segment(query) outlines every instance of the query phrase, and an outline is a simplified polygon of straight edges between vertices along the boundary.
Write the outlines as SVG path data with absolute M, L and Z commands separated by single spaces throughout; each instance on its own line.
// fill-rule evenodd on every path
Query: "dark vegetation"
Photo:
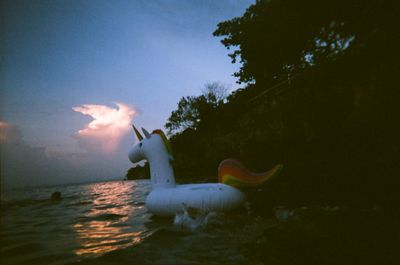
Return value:
M 279 177 L 252 194 L 254 205 L 264 209 L 278 204 L 296 207 L 302 205 L 336 205 L 360 207 L 378 206 L 384 208 L 397 208 L 400 148 L 399 37 L 399 8 L 395 1 L 371 1 L 341 0 L 328 2 L 312 0 L 271 0 L 258 2 L 248 8 L 244 15 L 218 24 L 214 35 L 222 38 L 222 42 L 231 52 L 232 61 L 241 63 L 241 68 L 235 75 L 242 87 L 227 96 L 225 87 L 218 83 L 207 84 L 202 95 L 183 97 L 166 124 L 174 151 L 176 176 L 181 180 L 216 180 L 217 168 L 220 161 L 229 157 L 237 158 L 254 171 L 264 171 L 281 162 L 286 166 Z
M 149 164 L 147 161 L 143 166 L 139 164 L 134 167 L 130 168 L 127 172 L 125 178 L 128 180 L 142 179 L 146 179 L 150 178 L 150 171 Z

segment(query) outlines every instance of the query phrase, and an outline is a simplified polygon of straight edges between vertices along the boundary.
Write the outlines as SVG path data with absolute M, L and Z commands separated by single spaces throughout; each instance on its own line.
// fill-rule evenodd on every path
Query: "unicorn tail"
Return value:
M 232 159 L 224 159 L 220 164 L 218 168 L 218 181 L 225 184 L 235 187 L 239 188 L 254 187 L 262 184 L 269 180 L 278 174 L 282 169 L 284 165 L 278 164 L 268 171 L 263 173 L 254 173 L 245 168 L 239 161 Z

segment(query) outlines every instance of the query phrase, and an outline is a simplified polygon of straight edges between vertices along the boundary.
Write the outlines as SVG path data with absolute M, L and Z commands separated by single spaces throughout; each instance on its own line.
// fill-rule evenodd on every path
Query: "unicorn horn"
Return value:
M 142 131 L 146 138 L 150 138 L 151 136 L 149 132 L 145 129 L 142 127 Z
M 143 140 L 143 137 L 133 124 L 132 125 L 133 129 L 139 141 Z

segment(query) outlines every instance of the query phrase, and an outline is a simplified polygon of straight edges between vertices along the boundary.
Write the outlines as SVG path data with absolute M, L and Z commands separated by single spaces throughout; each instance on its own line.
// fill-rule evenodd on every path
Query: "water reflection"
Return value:
M 91 207 L 80 217 L 76 223 L 72 226 L 76 234 L 79 246 L 75 249 L 75 253 L 80 256 L 90 256 L 94 257 L 115 250 L 127 247 L 141 242 L 146 235 L 146 231 L 142 229 L 140 231 L 135 225 L 135 217 L 139 214 L 143 215 L 145 208 L 132 202 L 144 201 L 143 191 L 137 190 L 139 186 L 132 182 L 120 181 L 122 182 L 106 182 L 89 185 L 84 193 L 88 197 L 93 201 Z

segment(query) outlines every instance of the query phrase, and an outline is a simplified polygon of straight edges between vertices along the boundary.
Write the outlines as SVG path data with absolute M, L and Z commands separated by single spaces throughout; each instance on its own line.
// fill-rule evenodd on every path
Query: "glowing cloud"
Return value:
M 81 145 L 83 147 L 90 152 L 96 152 L 109 153 L 116 150 L 123 136 L 131 130 L 131 125 L 133 117 L 137 115 L 137 111 L 132 107 L 122 103 L 115 103 L 118 108 L 113 108 L 103 105 L 86 104 L 84 105 L 71 108 L 75 111 L 92 117 L 93 119 L 85 128 L 80 130 L 76 133 L 76 137 Z

